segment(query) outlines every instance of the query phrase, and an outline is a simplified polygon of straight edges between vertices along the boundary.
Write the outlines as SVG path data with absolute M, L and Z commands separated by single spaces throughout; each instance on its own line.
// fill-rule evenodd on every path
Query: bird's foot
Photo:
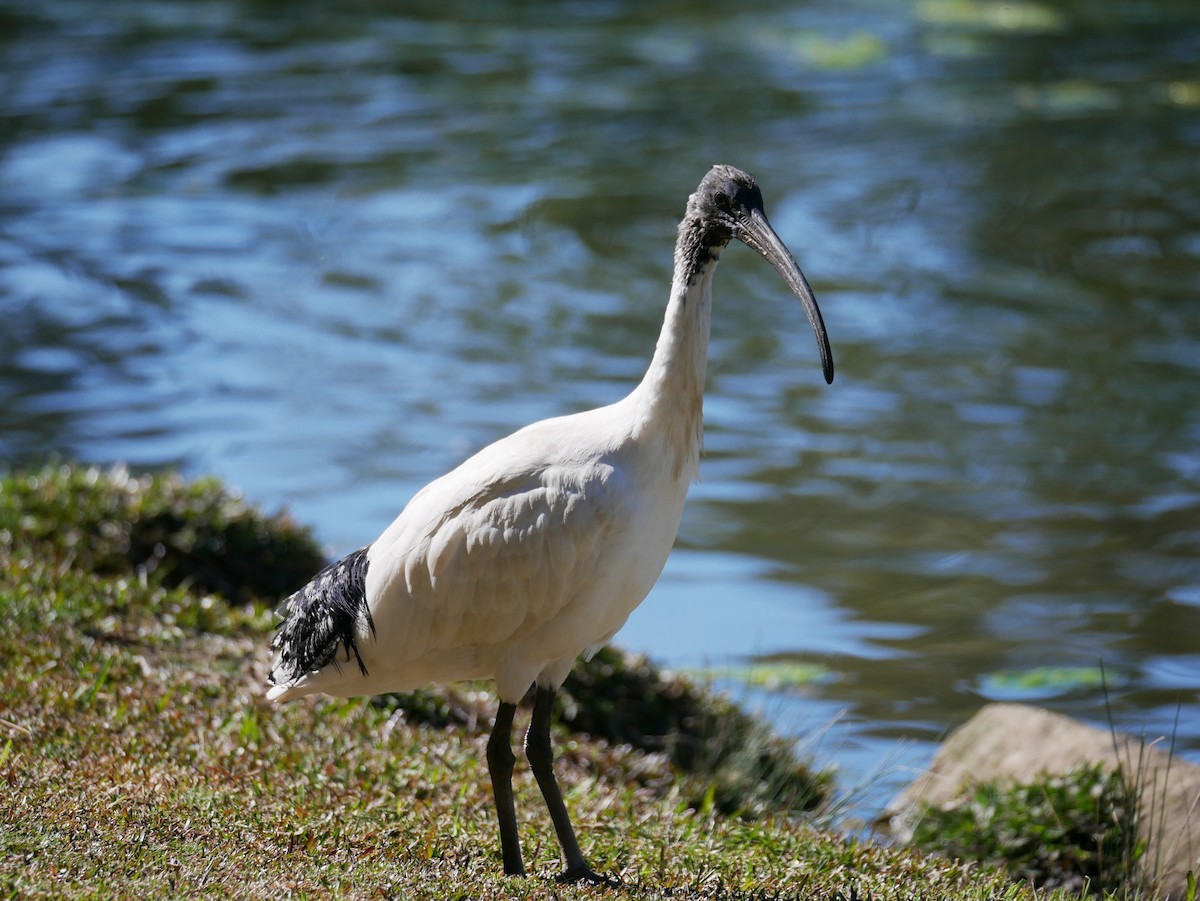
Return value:
M 590 885 L 614 888 L 620 884 L 614 877 L 598 874 L 585 864 L 578 866 L 570 867 L 558 876 L 555 881 L 560 884 L 574 884 L 585 883 Z

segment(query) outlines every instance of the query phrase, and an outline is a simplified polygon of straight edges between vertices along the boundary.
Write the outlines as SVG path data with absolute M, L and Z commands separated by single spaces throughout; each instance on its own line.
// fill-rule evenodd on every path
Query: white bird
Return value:
M 510 738 L 516 705 L 536 683 L 532 719 L 525 741 L 526 754 L 548 807 L 566 862 L 560 881 L 606 881 L 589 867 L 579 847 L 553 771 L 549 727 L 554 698 L 578 656 L 588 656 L 613 637 L 658 579 L 677 534 L 688 486 L 697 474 L 702 437 L 702 406 L 709 339 L 712 279 L 721 253 L 734 237 L 756 250 L 776 268 L 802 303 L 816 335 L 825 379 L 833 380 L 833 361 L 821 314 L 804 275 L 764 215 L 761 192 L 750 174 L 720 164 L 709 171 L 689 199 L 677 236 L 671 292 L 662 329 L 646 375 L 627 397 L 609 406 L 534 423 L 482 450 L 416 494 L 378 540 L 324 569 L 282 604 L 268 699 L 281 702 L 318 692 L 344 697 L 412 690 L 432 682 L 492 679 L 500 702 L 487 750 L 506 875 L 524 875 L 511 783 L 515 760 Z

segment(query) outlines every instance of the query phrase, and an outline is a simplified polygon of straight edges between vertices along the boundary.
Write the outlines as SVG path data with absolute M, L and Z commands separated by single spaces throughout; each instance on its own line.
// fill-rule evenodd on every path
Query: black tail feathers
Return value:
M 367 669 L 358 650 L 357 639 L 364 621 L 373 637 L 375 628 L 367 602 L 365 581 L 368 565 L 368 548 L 362 548 L 319 571 L 308 584 L 284 600 L 275 613 L 282 618 L 271 645 L 279 652 L 279 661 L 271 675 L 271 682 L 289 682 L 331 664 L 340 670 L 342 662 L 349 662 L 352 652 L 362 674 L 367 676 Z M 339 648 L 345 648 L 345 661 L 338 661 Z

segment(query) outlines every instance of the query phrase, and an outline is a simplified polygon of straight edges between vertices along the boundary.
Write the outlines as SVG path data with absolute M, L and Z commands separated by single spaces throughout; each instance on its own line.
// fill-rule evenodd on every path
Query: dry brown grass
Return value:
M 598 896 L 606 890 L 555 885 L 559 849 L 528 769 L 519 766 L 516 789 L 523 844 L 533 876 L 520 880 L 502 877 L 484 750 L 490 705 L 477 696 L 475 713 L 438 727 L 411 721 L 389 704 L 323 699 L 274 708 L 261 699 L 271 621 L 264 604 L 234 604 L 184 586 L 166 587 L 152 576 L 98 574 L 75 567 L 76 555 L 53 553 L 54 541 L 24 542 L 19 517 L 0 528 L 0 895 L 23 898 L 137 897 L 573 898 Z M 1032 893 L 964 866 L 844 839 L 784 817 L 726 818 L 713 805 L 692 806 L 695 790 L 668 756 L 563 732 L 558 767 L 586 854 L 623 884 L 607 894 L 635 898 L 1026 898 Z

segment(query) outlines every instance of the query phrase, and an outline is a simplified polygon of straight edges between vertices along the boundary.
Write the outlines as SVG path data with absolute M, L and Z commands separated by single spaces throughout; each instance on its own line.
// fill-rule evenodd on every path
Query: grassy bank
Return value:
M 502 878 L 483 747 L 494 702 L 475 688 L 381 700 L 312 700 L 277 709 L 261 700 L 272 621 L 267 602 L 312 574 L 315 552 L 305 529 L 249 508 L 214 485 L 55 467 L 3 479 L 0 506 L 0 895 L 15 897 L 260 897 L 565 898 L 601 896 L 641 898 L 1032 898 L 1034 893 L 972 868 L 817 832 L 788 814 L 818 801 L 825 787 L 766 739 L 739 745 L 728 725 L 739 717 L 718 701 L 701 705 L 702 691 L 611 655 L 599 663 L 611 669 L 577 683 L 559 739 L 558 768 L 584 849 L 596 867 L 622 880 L 618 889 L 556 886 L 558 851 L 549 820 L 527 767 L 517 766 L 517 806 L 530 878 Z M 670 693 L 688 697 L 687 705 L 666 705 Z M 635 702 L 648 693 L 651 713 Z

